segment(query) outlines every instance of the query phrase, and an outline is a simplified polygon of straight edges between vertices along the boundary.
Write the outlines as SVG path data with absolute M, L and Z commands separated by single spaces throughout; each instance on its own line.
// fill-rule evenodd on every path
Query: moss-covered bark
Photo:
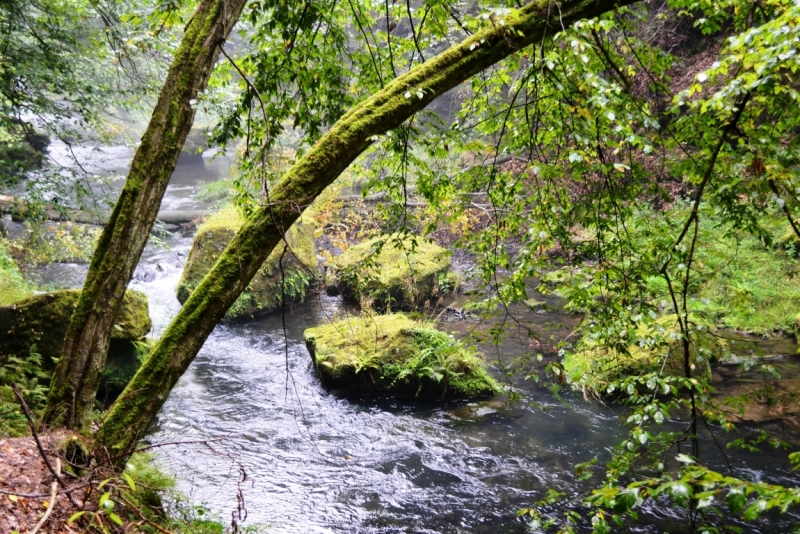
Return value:
M 133 159 L 125 186 L 104 230 L 92 259 L 86 281 L 64 341 L 62 355 L 53 378 L 44 418 L 47 423 L 78 429 L 85 428 L 88 422 L 117 314 L 126 288 L 152 229 L 166 188 L 194 119 L 194 110 L 191 103 L 206 86 L 222 45 L 243 10 L 246 0 L 202 0 L 187 28 L 172 64 L 147 128 Z
M 99 437 L 113 456 L 128 451 L 146 430 L 175 384 L 188 367 L 212 330 L 246 287 L 268 255 L 277 246 L 285 232 L 316 197 L 370 145 L 373 137 L 397 127 L 440 95 L 489 66 L 583 18 L 593 17 L 633 1 L 587 0 L 565 1 L 556 10 L 549 0 L 537 0 L 510 14 L 501 24 L 492 25 L 392 81 L 382 90 L 351 109 L 285 174 L 270 195 L 270 204 L 256 210 L 233 239 L 212 270 L 194 291 L 129 385 L 109 411 L 100 430 Z
M 313 224 L 310 218 L 304 217 L 293 225 L 286 234 L 286 243 L 290 249 L 284 253 L 283 247 L 276 248 L 268 257 L 248 287 L 228 310 L 225 319 L 235 319 L 249 317 L 282 309 L 283 304 L 304 301 L 312 275 L 317 263 Z M 178 300 L 183 304 L 213 266 L 215 262 L 244 222 L 238 215 L 234 207 L 230 206 L 215 214 L 198 228 L 177 291 Z M 237 215 L 231 216 L 231 210 Z

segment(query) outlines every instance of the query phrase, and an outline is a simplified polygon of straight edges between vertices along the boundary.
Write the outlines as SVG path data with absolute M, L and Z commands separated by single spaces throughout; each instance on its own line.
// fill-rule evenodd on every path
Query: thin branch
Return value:
M 413 40 L 418 53 L 421 59 L 421 62 L 426 62 L 419 44 L 417 34 L 415 30 L 413 20 L 411 8 L 410 0 L 406 0 L 406 4 L 409 21 L 411 28 Z
M 739 120 L 752 94 L 748 92 L 740 103 L 734 116 L 725 128 L 711 156 L 709 163 L 702 179 L 698 187 L 691 212 L 680 234 L 675 243 L 670 250 L 674 251 L 682 242 L 692 223 L 697 217 L 704 190 L 712 176 L 716 161 L 723 146 L 726 141 L 729 134 L 733 129 Z M 661 270 L 663 273 L 670 263 L 671 257 L 664 264 Z
M 610 56 L 603 45 L 601 40 L 595 29 L 591 28 L 591 32 L 597 46 L 609 67 L 615 72 L 625 86 L 625 92 L 630 93 L 631 86 L 630 81 L 626 75 L 622 72 Z
M 36 431 L 35 425 L 32 414 L 29 408 L 19 390 L 15 384 L 12 384 L 12 389 L 17 398 L 22 408 L 39 451 L 48 469 L 53 475 L 62 488 L 67 489 L 66 484 L 58 472 L 54 469 L 47 456 Z M 83 508 L 74 498 L 71 494 L 68 494 L 71 502 L 78 508 Z
M 800 237 L 800 230 L 792 217 L 788 207 L 785 201 L 782 206 L 782 209 L 786 216 L 794 232 L 799 239 Z M 777 197 L 780 198 L 780 193 L 776 183 L 773 179 L 768 179 L 767 182 L 770 188 Z
M 46 497 L 50 495 L 49 493 L 33 493 L 29 494 L 12 491 L 4 490 L 0 489 L 0 494 L 7 495 L 13 495 L 21 497 L 30 498 L 37 498 Z M 70 493 L 77 490 L 82 489 L 92 484 L 88 482 L 65 490 L 60 490 L 59 493 L 69 494 Z
M 54 480 L 51 485 L 50 500 L 47 508 L 44 514 L 40 520 L 30 532 L 29 534 L 36 534 L 49 518 L 52 512 L 56 502 L 56 495 L 58 487 L 58 481 Z M 61 464 L 60 459 L 56 458 L 56 473 L 60 475 L 61 469 Z

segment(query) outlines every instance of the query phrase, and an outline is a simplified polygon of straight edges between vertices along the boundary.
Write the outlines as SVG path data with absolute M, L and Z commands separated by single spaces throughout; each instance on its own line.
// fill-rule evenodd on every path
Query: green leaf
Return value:
M 120 526 L 123 526 L 123 522 L 121 518 L 116 514 L 112 512 L 107 513 L 112 521 L 113 521 Z
M 743 491 L 737 488 L 738 489 L 731 489 L 726 496 L 726 501 L 730 509 L 733 513 L 738 514 L 743 510 L 746 504 L 746 497 Z
M 136 486 L 134 481 L 131 476 L 127 473 L 123 473 L 123 477 L 124 477 L 130 489 L 135 492 L 136 490 Z
M 85 511 L 79 511 L 70 516 L 67 522 L 68 525 L 71 524 L 75 521 L 82 516 L 88 512 Z

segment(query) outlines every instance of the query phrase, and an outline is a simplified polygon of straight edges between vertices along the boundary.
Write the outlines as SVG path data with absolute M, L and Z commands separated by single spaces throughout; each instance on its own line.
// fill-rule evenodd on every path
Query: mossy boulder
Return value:
M 317 264 L 313 225 L 309 218 L 301 218 L 286 232 L 286 240 L 293 255 L 288 251 L 284 254 L 281 244 L 273 250 L 248 286 L 228 311 L 225 317 L 230 320 L 280 310 L 282 306 L 282 296 L 286 297 L 286 302 L 301 302 L 306 296 L 311 277 L 308 270 L 314 270 Z M 177 298 L 183 304 L 209 271 L 245 220 L 232 205 L 210 216 L 198 229 L 177 290 Z
M 458 284 L 457 274 L 449 272 L 451 252 L 421 237 L 413 238 L 394 233 L 394 235 L 374 238 L 351 247 L 331 262 L 326 275 L 326 287 L 329 293 L 340 293 L 344 299 L 368 305 L 381 312 L 422 309 L 436 303 L 443 295 L 456 289 Z
M 53 358 L 59 357 L 65 335 L 80 294 L 80 290 L 62 290 L 37 295 L 18 302 L 10 306 L 0 307 L 0 323 L 2 330 L 0 337 L 0 362 L 4 362 L 9 355 L 25 356 L 30 352 L 31 346 L 36 345 L 36 352 L 42 355 L 43 365 L 47 371 L 54 368 Z M 116 341 L 131 342 L 143 338 L 150 331 L 152 324 L 149 316 L 147 296 L 137 291 L 128 290 L 123 299 L 123 304 L 112 334 L 112 349 Z
M 307 329 L 305 333 L 305 341 L 323 384 L 341 393 L 356 395 L 378 395 L 387 394 L 405 397 L 440 398 L 449 397 L 482 397 L 495 395 L 500 387 L 487 371 L 481 354 L 430 325 L 412 320 L 402 314 L 349 317 L 330 324 Z
M 647 327 L 642 327 L 637 330 L 637 337 L 641 342 L 629 344 L 626 352 L 608 348 L 589 340 L 584 340 L 578 350 L 566 356 L 563 362 L 565 375 L 573 385 L 585 391 L 597 394 L 603 394 L 610 383 L 632 374 L 643 374 L 651 372 L 658 372 L 665 376 L 685 376 L 684 350 L 682 337 L 674 315 L 666 315 Z M 728 343 L 722 338 L 715 336 L 706 329 L 693 329 L 691 333 L 690 362 L 692 377 L 711 381 L 711 362 L 720 358 L 729 351 Z
M 62 290 L 37 295 L 20 301 L 12 305 L 0 308 L 0 365 L 5 364 L 11 355 L 25 359 L 35 345 L 35 352 L 41 355 L 42 370 L 49 375 L 55 367 L 55 361 L 60 355 L 64 338 L 80 294 L 80 290 Z M 141 362 L 140 351 L 141 340 L 147 335 L 152 325 L 148 310 L 148 297 L 139 291 L 127 290 L 124 296 L 122 307 L 112 333 L 106 367 L 103 372 L 98 397 L 113 398 L 122 390 L 138 369 Z

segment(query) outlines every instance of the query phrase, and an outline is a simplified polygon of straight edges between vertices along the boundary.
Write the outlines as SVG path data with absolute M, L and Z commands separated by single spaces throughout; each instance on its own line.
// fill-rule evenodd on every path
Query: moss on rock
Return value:
M 41 355 L 41 369 L 48 377 L 55 367 L 55 360 L 60 356 L 64 338 L 80 294 L 80 290 L 62 290 L 37 295 L 8 306 L 0 307 L 0 323 L 2 330 L 0 337 L 0 365 L 5 364 L 10 356 L 25 358 L 33 351 Z M 123 303 L 112 334 L 106 366 L 103 373 L 97 398 L 112 400 L 119 394 L 138 369 L 142 360 L 140 353 L 141 341 L 150 330 L 152 325 L 149 315 L 147 296 L 137 291 L 127 290 L 123 298 Z
M 49 371 L 54 367 L 53 359 L 59 357 L 65 335 L 80 293 L 80 290 L 62 290 L 37 295 L 23 300 L 9 306 L 0 307 L 0 324 L 3 330 L 0 339 L 0 364 L 10 355 L 24 356 L 28 354 L 32 346 L 36 344 L 36 351 L 43 356 L 43 367 Z M 112 335 L 112 340 L 131 342 L 143 338 L 150 330 L 152 325 L 148 311 L 148 300 L 145 294 L 129 289 L 125 294 L 121 310 Z
M 311 278 L 306 269 L 314 270 L 317 264 L 313 225 L 310 218 L 300 218 L 286 233 L 286 238 L 293 255 L 287 250 L 283 255 L 284 246 L 279 245 L 273 250 L 246 289 L 238 298 L 225 315 L 228 320 L 279 310 L 282 305 L 282 293 L 288 302 L 300 302 L 305 298 Z M 177 298 L 183 304 L 210 270 L 244 222 L 243 218 L 233 206 L 228 206 L 207 219 L 198 229 L 177 290 Z M 284 283 L 282 292 L 282 278 Z
M 437 301 L 446 293 L 454 291 L 458 285 L 458 278 L 449 272 L 451 252 L 423 238 L 402 237 L 399 233 L 386 237 L 377 237 L 349 248 L 330 264 L 326 280 L 327 291 L 341 294 L 347 300 L 371 304 L 377 311 L 408 310 L 424 308 Z
M 101 375 L 101 379 L 96 398 L 107 407 L 117 399 L 146 358 L 155 342 L 147 340 L 137 341 L 125 341 L 112 339 L 105 367 Z
M 365 395 L 382 394 L 429 398 L 490 396 L 500 391 L 496 381 L 487 373 L 484 361 L 480 353 L 427 324 L 414 321 L 402 314 L 349 317 L 334 323 L 305 330 L 305 341 L 323 384 L 347 394 Z
M 569 381 L 577 387 L 595 394 L 603 394 L 610 383 L 632 374 L 643 374 L 651 372 L 659 372 L 666 376 L 685 376 L 684 352 L 682 338 L 674 315 L 666 315 L 651 325 L 651 331 L 640 328 L 637 336 L 643 343 L 629 345 L 626 352 L 605 347 L 589 341 L 583 341 L 581 349 L 567 355 L 563 361 L 564 371 Z M 702 330 L 696 330 L 691 333 L 690 360 L 692 376 L 700 379 L 711 380 L 711 361 L 718 359 L 729 350 L 725 340 Z

